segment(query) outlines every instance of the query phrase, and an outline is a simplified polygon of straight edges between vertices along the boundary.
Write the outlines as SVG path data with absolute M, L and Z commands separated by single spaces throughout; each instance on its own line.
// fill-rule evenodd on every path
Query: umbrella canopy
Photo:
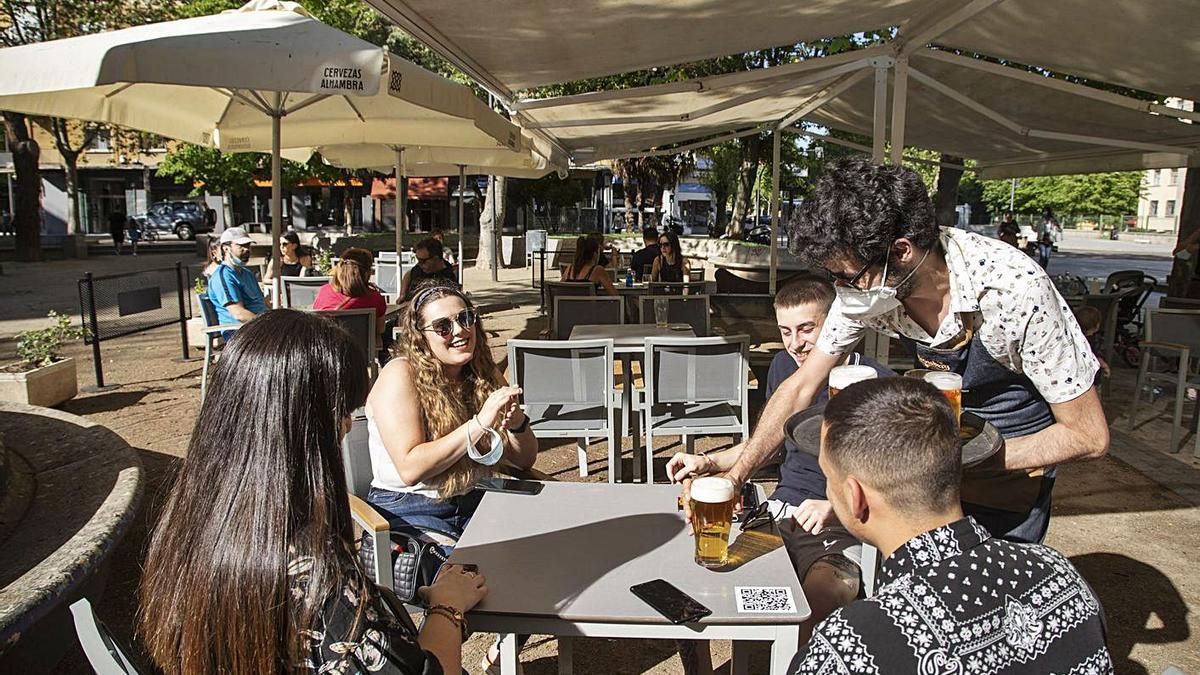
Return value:
M 546 159 L 526 148 L 516 151 L 500 148 L 487 149 L 417 145 L 400 146 L 388 144 L 347 144 L 288 150 L 283 153 L 286 158 L 304 162 L 311 152 L 319 152 L 324 161 L 333 166 L 350 169 L 367 169 L 383 173 L 394 172 L 398 160 L 397 153 L 403 146 L 402 173 L 405 177 L 435 177 L 457 175 L 461 166 L 467 174 L 475 175 L 482 174 L 534 179 L 540 178 L 553 171 L 565 172 L 565 166 L 554 166 Z
M 210 16 L 146 25 L 115 31 L 0 50 L 0 109 L 117 124 L 230 151 L 270 151 L 272 155 L 272 210 L 273 254 L 278 269 L 278 244 L 282 222 L 280 148 L 358 142 L 433 143 L 488 149 L 520 147 L 520 131 L 482 102 L 468 89 L 386 53 L 384 49 L 316 21 L 294 2 L 255 0 L 242 8 Z

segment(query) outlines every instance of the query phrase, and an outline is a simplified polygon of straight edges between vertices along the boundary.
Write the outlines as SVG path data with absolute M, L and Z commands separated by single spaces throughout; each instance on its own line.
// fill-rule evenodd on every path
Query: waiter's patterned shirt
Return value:
M 1099 365 L 1073 315 L 1043 269 L 1028 256 L 1009 244 L 961 230 L 942 228 L 940 237 L 948 269 L 951 308 L 933 337 L 907 315 L 902 306 L 872 319 L 856 320 L 843 316 L 837 299 L 832 306 L 816 346 L 829 355 L 841 355 L 856 342 L 868 328 L 895 338 L 901 335 L 937 349 L 956 345 L 964 338 L 964 318 L 970 320 L 985 349 L 996 362 L 1017 373 L 1025 374 L 1048 403 L 1059 403 L 1075 399 L 1091 387 Z
M 810 642 L 799 653 L 790 668 L 798 674 L 895 673 L 930 675 L 979 675 L 999 673 L 1049 673 L 1078 675 L 1114 672 L 1106 646 L 1102 610 L 1092 590 L 1063 556 L 1049 547 L 996 540 L 968 517 L 914 537 L 883 563 L 880 588 L 874 596 L 839 609 L 818 625 Z

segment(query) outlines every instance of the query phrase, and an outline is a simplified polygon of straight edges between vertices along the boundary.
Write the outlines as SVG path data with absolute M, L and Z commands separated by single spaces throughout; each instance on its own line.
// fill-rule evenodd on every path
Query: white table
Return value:
M 635 356 L 644 353 L 646 337 L 695 337 L 695 333 L 688 324 L 671 324 L 675 327 L 660 328 L 653 324 L 634 324 L 583 324 L 574 326 L 569 339 L 612 339 L 614 344 L 614 354 L 622 361 L 622 411 L 624 418 L 628 423 L 623 431 L 629 433 L 633 440 L 635 479 L 640 479 L 642 462 L 637 459 L 639 452 L 642 448 L 640 430 L 634 421 L 633 410 L 633 393 L 632 364 Z M 615 480 L 620 481 L 621 452 L 614 453 L 617 460 L 613 468 Z M 647 482 L 653 482 L 651 477 L 647 477 Z
M 676 504 L 681 488 L 673 485 L 624 485 L 550 482 L 538 496 L 487 493 L 452 554 L 450 562 L 477 564 L 487 579 L 489 594 L 467 617 L 472 629 L 501 634 L 501 673 L 516 674 L 518 634 L 548 634 L 560 636 L 559 673 L 571 673 L 570 637 L 757 640 L 771 642 L 771 673 L 782 675 L 798 649 L 798 627 L 811 613 L 783 544 L 730 570 L 708 570 L 694 563 L 694 544 Z M 629 586 L 663 578 L 713 611 L 711 615 L 694 624 L 674 625 L 630 592 Z M 789 587 L 797 611 L 785 614 L 738 613 L 734 591 L 737 586 Z M 743 668 L 745 655 L 735 641 L 734 669 Z M 747 541 L 761 542 L 765 535 L 753 532 Z M 731 551 L 739 551 L 735 524 Z

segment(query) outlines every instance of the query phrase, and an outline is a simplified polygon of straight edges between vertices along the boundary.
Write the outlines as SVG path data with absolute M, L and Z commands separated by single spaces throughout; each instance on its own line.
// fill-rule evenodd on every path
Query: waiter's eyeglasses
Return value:
M 874 260 L 869 261 L 860 268 L 857 273 L 850 277 L 847 277 L 843 274 L 826 270 L 827 273 L 836 284 L 840 284 L 858 289 L 858 283 L 871 267 L 879 263 L 887 257 L 887 252 L 884 255 Z
M 456 315 L 452 317 L 445 317 L 435 320 L 423 328 L 424 331 L 431 331 L 443 338 L 449 337 L 453 333 L 455 323 L 466 331 L 474 328 L 477 318 L 477 312 L 473 309 L 464 309 Z

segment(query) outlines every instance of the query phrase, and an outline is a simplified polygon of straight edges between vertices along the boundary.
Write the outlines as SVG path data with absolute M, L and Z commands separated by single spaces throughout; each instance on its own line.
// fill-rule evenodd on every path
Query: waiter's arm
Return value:
M 832 369 L 843 357 L 830 355 L 815 347 L 799 369 L 782 382 L 767 402 L 754 431 L 744 444 L 743 450 L 728 475 L 739 485 L 745 483 L 756 471 L 773 457 L 784 440 L 784 425 L 791 415 L 809 407 L 820 389 L 825 384 Z
M 1109 433 L 1106 419 L 1094 386 L 1075 399 L 1049 405 L 1055 419 L 1054 424 L 1038 432 L 1025 436 L 1006 440 L 1005 459 L 1006 469 L 1028 469 L 1055 465 L 1082 459 L 1098 459 L 1106 454 L 1109 442 Z

